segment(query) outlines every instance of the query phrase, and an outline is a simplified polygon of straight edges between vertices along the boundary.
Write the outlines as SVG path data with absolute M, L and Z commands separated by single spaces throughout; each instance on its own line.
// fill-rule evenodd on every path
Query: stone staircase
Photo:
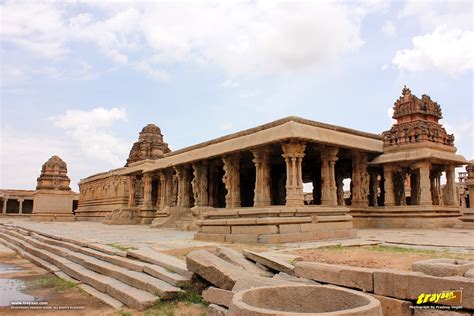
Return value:
M 149 249 L 130 250 L 126 252 L 113 250 L 104 245 L 96 244 L 89 244 L 79 241 L 8 225 L 0 225 L 0 242 L 19 253 L 23 257 L 63 278 L 70 278 L 86 291 L 115 308 L 119 308 L 123 305 L 136 310 L 143 310 L 151 306 L 158 300 L 172 299 L 184 292 L 183 289 L 191 284 L 192 272 L 188 271 L 183 260 Z

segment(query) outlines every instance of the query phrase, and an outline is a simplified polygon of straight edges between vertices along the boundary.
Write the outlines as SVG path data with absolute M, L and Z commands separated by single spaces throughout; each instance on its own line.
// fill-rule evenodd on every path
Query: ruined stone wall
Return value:
M 122 169 L 117 169 L 109 172 L 93 176 L 82 180 L 79 184 L 80 193 L 79 206 L 75 213 L 77 221 L 78 220 L 100 221 L 108 214 L 114 210 L 127 206 L 128 202 L 128 197 L 129 177 L 117 175 L 115 172 Z

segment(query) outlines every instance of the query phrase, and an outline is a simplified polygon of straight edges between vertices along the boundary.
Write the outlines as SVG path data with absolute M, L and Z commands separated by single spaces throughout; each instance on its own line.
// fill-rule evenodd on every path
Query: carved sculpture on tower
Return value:
M 441 108 L 437 102 L 432 101 L 430 97 L 426 94 L 422 95 L 421 99 L 412 94 L 410 89 L 404 86 L 401 97 L 395 102 L 393 107 L 394 113 L 392 117 L 397 120 L 390 130 L 383 133 L 384 147 L 398 146 L 403 145 L 429 142 L 452 147 L 454 146 L 454 136 L 446 131 L 438 121 L 442 118 L 442 113 Z
M 149 124 L 145 126 L 139 134 L 139 140 L 133 144 L 133 145 L 126 163 L 125 166 L 129 166 L 129 164 L 139 161 L 149 159 L 155 160 L 163 157 L 167 153 L 171 151 L 168 146 L 168 144 L 163 141 L 163 136 L 161 132 L 160 128 L 153 124 Z
M 73 202 L 77 195 L 75 192 L 71 191 L 70 185 L 70 179 L 67 175 L 67 164 L 59 157 L 55 155 L 50 158 L 42 167 L 41 173 L 37 180 L 37 186 L 34 195 L 34 202 L 32 216 L 32 220 L 37 221 L 74 221 L 73 206 Z

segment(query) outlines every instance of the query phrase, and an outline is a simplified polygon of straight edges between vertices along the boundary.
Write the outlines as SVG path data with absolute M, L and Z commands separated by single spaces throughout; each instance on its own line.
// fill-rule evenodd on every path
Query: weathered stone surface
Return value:
M 146 247 L 135 250 L 128 250 L 126 255 L 137 258 L 146 262 L 152 263 L 158 265 L 189 278 L 193 277 L 192 276 L 192 272 L 190 272 L 186 266 L 186 262 L 185 261 L 169 255 L 162 253 L 156 251 L 150 248 L 144 248 Z
M 415 309 L 413 315 L 416 316 L 447 316 L 445 315 L 452 316 L 465 316 L 470 315 L 462 312 L 441 310 L 421 309 Z
M 121 302 L 106 294 L 96 290 L 96 289 L 88 285 L 84 284 L 80 284 L 79 287 L 84 291 L 88 293 L 101 301 L 106 304 L 114 308 L 115 309 L 119 309 L 123 307 L 123 305 Z
M 321 282 L 344 286 L 347 287 L 360 289 L 365 291 L 372 292 L 374 287 L 373 278 L 374 269 L 356 267 L 332 264 L 328 264 L 312 262 L 297 262 L 295 269 L 295 275 L 301 277 Z
M 269 315 L 296 315 L 300 314 L 317 315 L 335 315 L 370 316 L 383 316 L 380 302 L 374 298 L 360 292 L 332 286 L 321 286 L 299 285 L 288 285 L 256 288 L 243 291 L 236 293 L 233 298 L 227 315 L 254 315 L 258 316 Z
M 175 286 L 183 287 L 187 286 L 191 284 L 191 279 L 178 274 L 156 265 L 149 264 L 145 264 L 142 271 Z
M 383 315 L 409 316 L 413 315 L 413 309 L 411 309 L 412 303 L 409 301 L 400 300 L 392 298 L 373 294 L 368 294 L 380 301 L 383 313 Z
M 230 248 L 226 247 L 219 246 L 217 248 L 216 255 L 221 258 L 234 264 L 241 267 L 250 273 L 262 276 L 266 276 L 271 277 L 273 273 L 263 270 L 255 265 L 255 264 L 247 259 L 240 253 Z
M 199 275 L 215 286 L 227 290 L 231 290 L 238 279 L 248 274 L 243 268 L 229 263 L 205 250 L 197 250 L 187 254 L 186 260 L 187 268 L 191 271 Z
M 153 294 L 128 286 L 121 282 L 115 281 L 117 282 L 112 282 L 107 285 L 106 293 L 122 302 L 128 306 L 132 308 L 140 311 L 145 309 L 153 305 L 159 298 Z
M 311 285 L 316 285 L 321 284 L 312 280 L 307 279 L 293 276 L 285 273 L 284 272 L 280 272 L 273 277 L 273 279 L 278 280 L 289 281 L 289 282 L 306 284 Z
M 428 275 L 443 277 L 446 276 L 462 276 L 470 269 L 474 269 L 474 261 L 453 259 L 430 259 L 416 262 L 412 264 L 412 270 L 421 272 Z
M 471 278 L 474 279 L 474 269 L 470 269 L 463 275 L 467 278 Z
M 441 278 L 441 277 L 428 276 L 418 272 L 391 270 L 379 270 L 374 272 L 374 293 L 378 295 L 388 296 L 400 299 L 416 300 L 421 293 L 439 293 L 448 290 L 463 290 L 463 307 L 473 309 L 474 307 L 474 280 L 467 278 L 458 276 Z M 452 305 L 452 302 L 447 301 L 443 305 Z
M 232 291 L 225 290 L 213 287 L 209 287 L 209 288 L 203 291 L 202 295 L 203 299 L 209 303 L 215 304 L 227 307 L 229 307 L 230 303 L 231 300 L 234 294 Z
M 207 316 L 224 316 L 227 314 L 228 310 L 228 309 L 218 305 L 214 304 L 210 304 L 208 307 L 207 314 Z
M 236 293 L 240 291 L 256 287 L 269 286 L 276 286 L 290 284 L 294 284 L 290 282 L 285 280 L 279 280 L 274 278 L 270 278 L 254 276 L 245 276 L 243 277 L 238 279 L 233 288 L 232 289 L 232 293 Z
M 293 275 L 294 266 L 278 258 L 273 257 L 268 255 L 254 252 L 247 250 L 243 250 L 242 253 L 246 258 L 255 261 L 272 269 L 277 271 L 284 272 L 288 274 Z

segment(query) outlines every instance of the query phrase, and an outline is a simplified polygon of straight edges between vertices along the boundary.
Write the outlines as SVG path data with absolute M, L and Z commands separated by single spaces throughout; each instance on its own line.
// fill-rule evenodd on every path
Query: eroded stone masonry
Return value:
M 474 168 L 461 156 L 456 154 L 453 135 L 449 135 L 439 122 L 442 117 L 441 107 L 427 95 L 417 98 L 406 86 L 393 108 L 396 121 L 390 129 L 380 134 L 373 134 L 296 117 L 289 117 L 172 152 L 164 141 L 160 128 L 152 124 L 147 125 L 140 133 L 138 141 L 134 143 L 124 167 L 91 176 L 80 181 L 79 208 L 73 213 L 76 220 L 99 221 L 109 224 L 137 224 L 197 230 L 196 239 L 226 242 L 285 242 L 350 237 L 354 235 L 353 228 L 362 227 L 424 228 L 443 227 L 472 227 L 472 214 L 468 197 L 474 186 Z M 455 168 L 466 165 L 471 172 L 460 184 L 455 181 Z M 305 184 L 312 188 L 312 193 L 304 193 Z M 447 183 L 440 184 L 443 173 Z

